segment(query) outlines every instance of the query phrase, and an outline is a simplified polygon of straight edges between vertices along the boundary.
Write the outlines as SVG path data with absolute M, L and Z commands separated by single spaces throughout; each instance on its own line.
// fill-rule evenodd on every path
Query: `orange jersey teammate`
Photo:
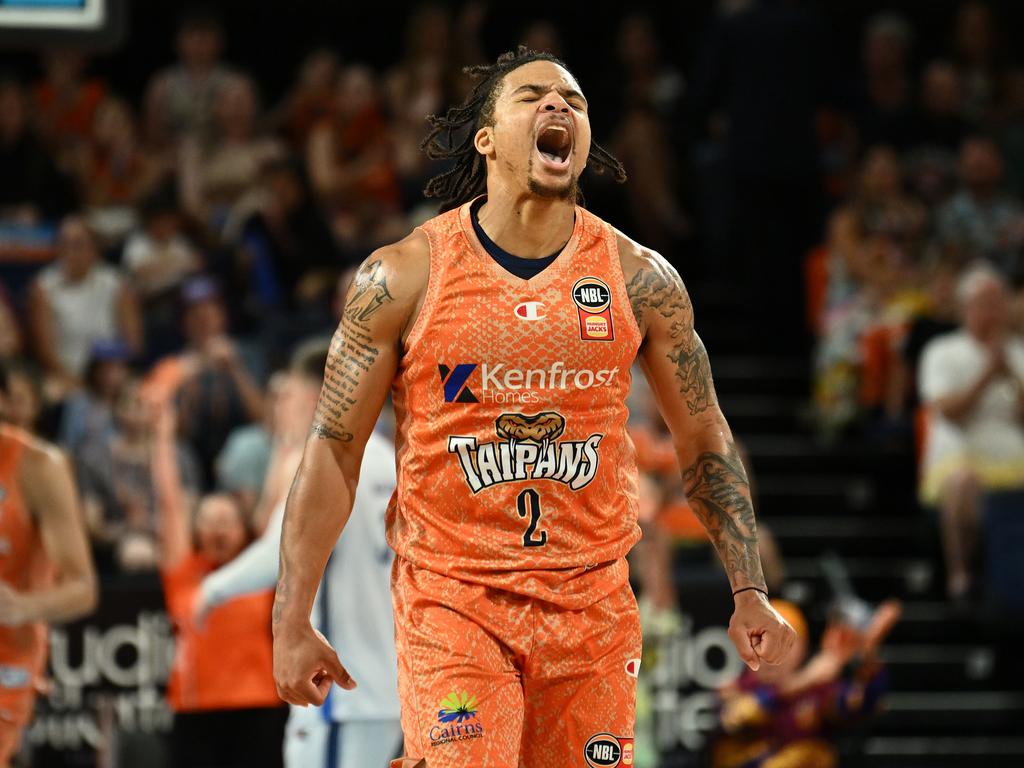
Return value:
M 626 179 L 619 162 L 591 141 L 588 105 L 574 76 L 554 57 L 521 48 L 471 72 L 480 80 L 464 104 L 433 120 L 427 153 L 454 161 L 450 171 L 432 180 L 425 192 L 443 199 L 442 212 L 400 242 L 375 251 L 359 270 L 334 341 L 317 415 L 286 507 L 275 615 L 275 675 L 281 696 L 294 704 L 321 703 L 333 682 L 347 689 L 356 684 L 308 619 L 320 574 L 350 511 L 365 442 L 390 389 L 397 423 L 398 484 L 387 519 L 389 540 L 397 554 L 392 576 L 405 754 L 391 765 L 404 768 L 530 768 L 633 765 L 634 688 L 642 648 L 637 608 L 629 586 L 625 556 L 637 540 L 637 467 L 626 427 L 630 367 L 638 355 L 673 435 L 689 498 L 725 563 L 736 597 L 730 634 L 748 665 L 779 662 L 792 643 L 793 631 L 767 602 L 747 479 L 715 396 L 706 352 L 694 329 L 691 303 L 677 273 L 662 257 L 627 238 L 577 204 L 579 174 L 588 162 Z
M 70 620 L 91 612 L 96 604 L 96 582 L 71 470 L 60 451 L 18 429 L 0 423 L 0 768 L 8 768 L 19 746 L 22 731 L 31 719 L 36 692 L 45 668 L 47 653 L 47 621 Z M 5 410 L 7 395 L 7 371 L 0 361 L 0 413 Z

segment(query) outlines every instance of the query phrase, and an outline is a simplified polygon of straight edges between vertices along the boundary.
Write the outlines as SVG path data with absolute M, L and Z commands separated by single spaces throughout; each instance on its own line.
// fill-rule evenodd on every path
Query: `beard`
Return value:
M 577 201 L 579 190 L 579 174 L 571 174 L 567 180 L 556 185 L 542 183 L 535 178 L 533 172 L 533 155 L 531 155 L 528 166 L 528 190 L 539 198 Z

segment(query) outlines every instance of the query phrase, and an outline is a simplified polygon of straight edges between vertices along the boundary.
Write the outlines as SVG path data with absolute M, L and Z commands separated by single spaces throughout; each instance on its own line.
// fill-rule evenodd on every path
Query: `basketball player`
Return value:
M 375 432 L 368 439 L 363 456 L 361 478 L 348 523 L 332 551 L 311 613 L 314 625 L 337 650 L 360 669 L 362 685 L 348 696 L 332 691 L 321 708 L 292 707 L 285 733 L 284 756 L 286 768 L 362 768 L 375 765 L 383 766 L 397 753 L 401 741 L 396 676 L 393 615 L 388 579 L 394 554 L 384 539 L 384 513 L 395 486 L 395 454 L 390 440 Z M 271 589 L 276 584 L 284 499 L 272 512 L 265 534 L 229 563 L 205 578 L 200 589 L 200 612 L 205 612 L 235 597 Z M 315 341 L 302 345 L 294 354 L 283 388 L 277 419 L 291 423 L 277 424 L 277 433 L 311 422 L 323 380 L 328 343 Z
M 640 626 L 624 557 L 637 540 L 637 467 L 626 427 L 630 367 L 638 355 L 673 437 L 690 502 L 719 551 L 736 597 L 729 633 L 746 664 L 777 663 L 793 642 L 793 631 L 767 602 L 746 475 L 714 392 L 707 354 L 695 331 L 690 299 L 677 273 L 661 256 L 634 242 L 577 204 L 579 174 L 588 163 L 626 180 L 621 164 L 591 141 L 587 102 L 571 72 L 551 55 L 520 49 L 500 57 L 495 65 L 469 68 L 480 80 L 462 105 L 437 118 L 424 144 L 430 157 L 452 160 L 451 169 L 430 181 L 425 193 L 442 198 L 442 212 L 399 242 L 372 253 L 358 273 L 334 341 L 316 417 L 286 508 L 274 618 L 276 678 L 281 696 L 294 704 L 321 703 L 333 682 L 349 690 L 357 684 L 309 621 L 313 597 L 332 545 L 349 514 L 364 445 L 389 389 L 396 405 L 398 482 L 387 516 L 388 540 L 397 553 L 392 578 L 405 756 L 391 765 L 402 768 L 530 768 L 632 765 L 635 686 L 641 652 Z
M 62 453 L 57 448 L 7 424 L 0 424 L 0 768 L 9 768 L 20 743 L 22 731 L 31 719 L 35 695 L 45 669 L 47 650 L 47 622 L 72 620 L 90 613 L 97 604 L 96 581 L 72 473 Z M 0 360 L 0 414 L 6 414 L 8 394 L 7 365 Z

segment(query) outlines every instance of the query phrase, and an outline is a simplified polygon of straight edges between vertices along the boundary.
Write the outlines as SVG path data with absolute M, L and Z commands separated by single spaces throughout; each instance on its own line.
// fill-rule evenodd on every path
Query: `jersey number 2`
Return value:
M 529 525 L 523 536 L 523 546 L 528 547 L 536 547 L 545 545 L 547 540 L 547 532 L 543 530 L 535 537 L 537 527 L 541 514 L 539 499 L 539 494 L 533 489 L 528 488 L 522 491 L 517 498 L 517 507 L 518 515 L 523 518 L 529 517 Z

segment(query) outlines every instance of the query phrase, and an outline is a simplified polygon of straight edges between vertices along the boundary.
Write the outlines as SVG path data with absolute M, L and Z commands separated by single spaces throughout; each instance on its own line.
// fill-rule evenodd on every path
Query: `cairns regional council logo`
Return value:
M 464 691 L 460 694 L 453 690 L 440 704 L 437 718 L 439 722 L 431 728 L 428 734 L 432 748 L 452 742 L 481 738 L 484 734 L 484 726 L 479 720 L 477 709 L 478 699 Z
M 596 475 L 599 462 L 598 447 L 604 435 L 598 432 L 580 441 L 557 440 L 565 431 L 566 421 L 562 415 L 552 410 L 530 416 L 518 413 L 504 413 L 495 420 L 496 441 L 481 442 L 474 436 L 448 436 L 448 451 L 457 455 L 469 488 L 475 493 L 500 483 L 528 480 L 549 479 L 564 483 L 576 492 L 590 483 Z
M 617 737 L 609 733 L 598 733 L 591 737 L 587 742 L 584 749 L 584 757 L 588 768 L 628 768 L 634 765 L 634 737 Z

